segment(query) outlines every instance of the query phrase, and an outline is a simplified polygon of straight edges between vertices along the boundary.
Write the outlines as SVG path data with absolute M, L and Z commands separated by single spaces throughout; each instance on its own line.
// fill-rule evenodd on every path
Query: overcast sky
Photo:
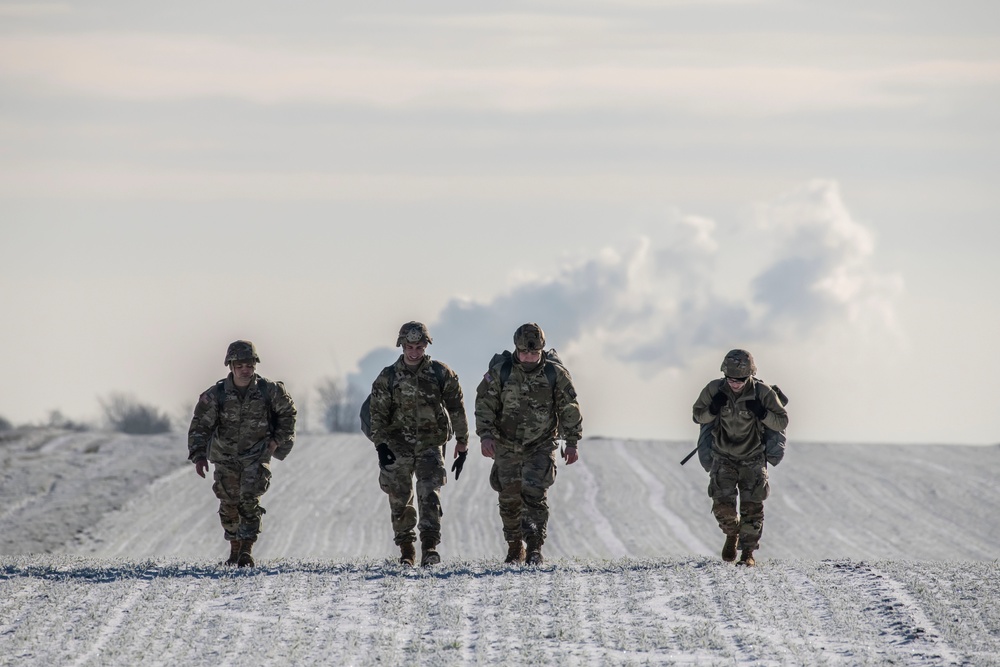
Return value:
M 53 409 L 77 420 L 98 420 L 100 398 L 121 390 L 186 420 L 197 394 L 223 375 L 225 346 L 236 337 L 253 339 L 262 357 L 259 373 L 285 382 L 299 403 L 311 407 L 321 378 L 352 375 L 368 383 L 393 353 L 398 325 L 413 318 L 428 323 L 435 340 L 429 352 L 458 370 L 469 401 L 492 353 L 507 347 L 518 324 L 537 320 L 576 378 L 587 434 L 639 438 L 695 438 L 690 406 L 731 347 L 753 351 L 762 380 L 779 384 L 791 400 L 789 436 L 793 441 L 1000 443 L 1000 411 L 991 407 L 1000 292 L 1000 5 L 993 2 L 796 2 L 778 0 L 457 2 L 280 3 L 276 2 L 0 2 L 0 415 L 15 423 L 44 422 Z

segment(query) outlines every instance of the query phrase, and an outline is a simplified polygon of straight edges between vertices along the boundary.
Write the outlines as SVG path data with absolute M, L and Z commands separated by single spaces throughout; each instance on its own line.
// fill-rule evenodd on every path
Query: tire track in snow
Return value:
M 963 662 L 955 651 L 951 648 L 917 601 L 908 592 L 904 584 L 890 577 L 887 573 L 870 566 L 859 566 L 858 571 L 866 574 L 866 579 L 878 593 L 879 598 L 874 610 L 883 620 L 890 643 L 896 646 L 907 646 L 914 656 L 923 658 L 926 664 L 944 664 L 957 665 Z
M 718 578 L 714 576 L 714 568 L 710 565 L 706 564 L 698 567 L 697 582 L 701 592 L 701 596 L 710 606 L 709 612 L 715 628 L 726 644 L 725 654 L 727 658 L 732 657 L 735 665 L 737 657 L 741 652 L 740 648 L 741 643 L 736 634 L 736 630 L 732 623 L 728 621 L 724 612 L 725 606 L 721 596 Z
M 585 465 L 577 472 L 580 479 L 579 484 L 584 491 L 582 504 L 575 509 L 582 509 L 599 538 L 607 548 L 612 558 L 620 558 L 630 555 L 630 549 L 619 539 L 611 522 L 602 511 L 597 502 L 596 497 L 599 485 L 592 471 Z
M 786 563 L 782 567 L 782 574 L 788 581 L 788 590 L 793 590 L 802 603 L 794 614 L 802 623 L 809 637 L 803 641 L 805 651 L 821 650 L 823 654 L 830 653 L 849 663 L 856 655 L 856 646 L 849 638 L 849 630 L 841 627 L 827 594 L 819 588 L 811 575 L 815 576 L 815 571 L 807 574 L 800 565 L 791 565 Z M 790 632 L 785 638 L 789 645 L 793 643 L 790 638 L 794 635 Z M 846 581 L 842 589 L 850 589 L 852 584 Z M 787 605 L 789 598 L 783 597 L 782 602 Z
M 126 620 L 131 612 L 145 595 L 150 583 L 147 579 L 146 581 L 136 581 L 131 587 L 131 590 L 125 600 L 114 609 L 108 612 L 108 620 L 104 622 L 94 638 L 88 650 L 70 664 L 76 666 L 83 665 L 99 657 L 101 652 L 107 643 L 113 639 L 122 625 Z
M 615 451 L 628 465 L 649 491 L 649 508 L 666 522 L 679 542 L 693 553 L 708 556 L 714 553 L 705 543 L 695 536 L 688 525 L 679 515 L 668 509 L 665 501 L 666 495 L 666 487 L 639 461 L 632 455 L 624 443 L 618 442 L 614 444 Z

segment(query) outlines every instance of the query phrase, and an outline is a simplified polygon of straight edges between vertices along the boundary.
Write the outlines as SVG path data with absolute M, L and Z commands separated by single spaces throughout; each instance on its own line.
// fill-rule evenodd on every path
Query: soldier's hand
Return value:
M 722 407 L 724 406 L 728 399 L 724 392 L 720 391 L 714 395 L 709 406 L 709 412 L 713 415 L 718 415 Z
M 387 470 L 387 467 L 395 463 L 396 459 L 394 454 L 386 443 L 379 443 L 376 448 L 379 460 L 379 467 L 383 470 Z
M 563 453 L 563 457 L 567 465 L 569 465 L 577 461 L 579 457 L 578 454 L 578 448 L 574 445 L 569 445 L 565 447 Z
M 196 472 L 200 477 L 205 478 L 209 465 L 207 460 L 203 458 L 195 460 Z
M 750 412 L 754 414 L 757 419 L 763 420 L 766 416 L 767 410 L 760 401 L 755 398 L 747 401 L 745 405 Z
M 455 479 L 458 479 L 463 469 L 467 456 L 467 449 L 461 451 L 456 448 L 454 457 L 456 457 L 451 469 L 455 474 Z
M 268 446 L 268 454 L 272 456 L 279 446 L 276 440 L 272 439 Z
M 481 439 L 481 451 L 483 456 L 489 458 L 494 458 L 495 452 L 495 439 L 487 437 Z

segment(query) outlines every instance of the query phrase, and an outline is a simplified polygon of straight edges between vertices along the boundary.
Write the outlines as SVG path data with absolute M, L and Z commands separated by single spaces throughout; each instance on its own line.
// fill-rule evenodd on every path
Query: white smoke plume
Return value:
M 893 299 L 903 287 L 899 276 L 878 274 L 873 265 L 875 246 L 871 231 L 851 217 L 835 182 L 816 180 L 759 209 L 756 221 L 727 226 L 724 234 L 712 220 L 696 216 L 671 215 L 646 236 L 631 239 L 623 249 L 607 248 L 594 257 L 555 270 L 551 276 L 521 284 L 485 303 L 452 300 L 429 325 L 432 334 L 447 351 L 442 359 L 459 373 L 467 393 L 472 392 L 493 352 L 512 348 L 512 333 L 522 322 L 538 322 L 546 332 L 547 346 L 565 350 L 586 338 L 603 346 L 598 352 L 634 366 L 638 374 L 649 377 L 669 368 L 684 368 L 686 359 L 703 351 L 729 349 L 734 343 L 779 342 L 794 336 L 797 340 L 831 324 L 852 323 L 874 314 L 880 326 L 893 326 Z M 399 352 L 384 347 L 367 354 L 351 381 L 367 389 L 381 368 L 393 360 Z

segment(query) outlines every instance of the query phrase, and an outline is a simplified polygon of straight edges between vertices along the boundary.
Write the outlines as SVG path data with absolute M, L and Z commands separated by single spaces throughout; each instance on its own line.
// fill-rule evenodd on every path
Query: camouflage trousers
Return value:
M 547 501 L 547 490 L 554 484 L 557 472 L 555 453 L 557 446 L 555 442 L 547 441 L 530 447 L 497 441 L 490 477 L 490 485 L 499 494 L 499 509 L 505 541 L 536 539 L 541 542 L 546 538 L 549 509 Z
M 269 455 L 247 459 L 230 459 L 215 462 L 213 491 L 220 502 L 219 513 L 226 540 L 244 540 L 255 541 L 261 529 L 261 517 L 266 511 L 260 504 L 260 498 L 269 488 L 271 477 Z
M 440 490 L 447 480 L 442 448 L 431 446 L 416 453 L 413 444 L 394 444 L 389 446 L 397 458 L 395 463 L 379 473 L 379 487 L 387 494 L 395 544 L 414 542 L 416 535 L 414 529 L 418 529 L 421 542 L 439 543 L 441 538 L 441 518 L 443 514 Z M 416 509 L 414 505 L 414 476 L 416 480 Z M 419 525 L 417 518 L 419 509 Z
M 713 513 L 722 532 L 728 536 L 738 535 L 741 549 L 757 550 L 761 536 L 764 518 L 763 501 L 769 496 L 769 486 L 766 462 L 763 457 L 753 462 L 738 463 L 716 456 L 711 467 L 708 494 L 713 500 Z

